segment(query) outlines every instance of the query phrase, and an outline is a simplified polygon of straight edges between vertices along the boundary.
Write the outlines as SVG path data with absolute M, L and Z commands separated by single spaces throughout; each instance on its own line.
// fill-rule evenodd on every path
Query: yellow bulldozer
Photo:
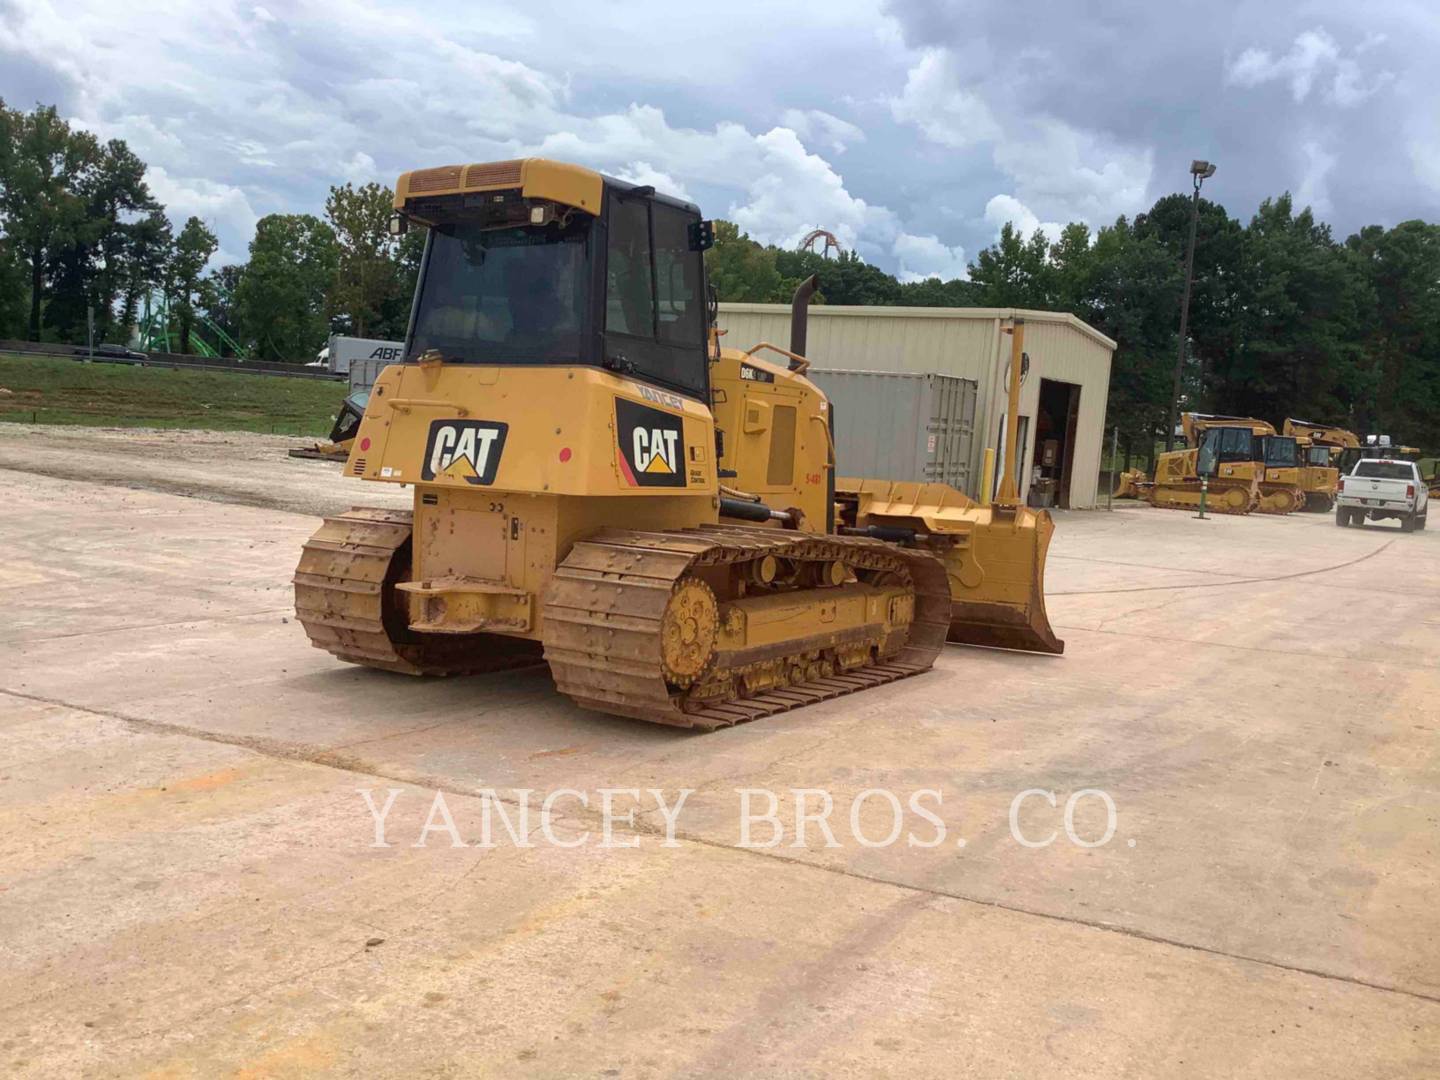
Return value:
M 1333 507 L 1338 490 L 1339 468 L 1342 452 L 1347 448 L 1358 448 L 1361 444 L 1359 437 L 1349 430 L 1332 425 L 1317 424 L 1288 417 L 1282 425 L 1282 434 L 1296 438 L 1302 458 L 1301 485 L 1305 493 L 1307 510 L 1329 511 Z
M 1188 448 L 1161 454 L 1157 459 L 1154 481 L 1148 481 L 1134 471 L 1122 474 L 1116 495 L 1142 497 L 1155 506 L 1168 509 L 1199 509 L 1203 489 L 1208 512 L 1244 515 L 1253 512 L 1287 514 L 1305 504 L 1295 438 L 1278 435 L 1273 426 L 1262 420 L 1185 412 L 1181 420 Z
M 373 386 L 343 476 L 414 487 L 411 511 L 361 508 L 328 519 L 305 545 L 294 579 L 297 614 L 313 644 L 348 662 L 412 674 L 459 674 L 546 660 L 558 688 L 583 707 L 664 724 L 711 730 L 922 673 L 947 640 L 1060 654 L 1044 608 L 1043 575 L 1052 526 L 1048 514 L 1023 507 L 1008 476 L 993 506 L 982 507 L 943 485 L 837 479 L 828 400 L 805 375 L 804 326 L 811 281 L 796 296 L 790 349 L 761 342 L 747 352 L 720 347 L 702 256 L 714 233 L 692 204 L 570 164 L 526 159 L 413 171 L 398 179 L 392 228 L 426 227 L 427 238 L 403 363 L 385 368 Z M 1013 326 L 1009 433 L 1015 433 L 1024 326 Z

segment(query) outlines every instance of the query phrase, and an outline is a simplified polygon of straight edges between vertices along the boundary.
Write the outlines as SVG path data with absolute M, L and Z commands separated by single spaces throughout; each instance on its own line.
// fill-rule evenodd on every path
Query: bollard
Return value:
M 1206 507 L 1208 491 L 1208 477 L 1202 476 L 1199 507 L 1199 511 L 1196 516 L 1200 519 L 1207 520 L 1206 511 Z

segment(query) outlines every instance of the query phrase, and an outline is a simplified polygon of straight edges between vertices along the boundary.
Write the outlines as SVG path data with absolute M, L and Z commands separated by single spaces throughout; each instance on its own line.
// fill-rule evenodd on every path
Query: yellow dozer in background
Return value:
M 407 172 L 397 183 L 395 229 L 421 224 L 429 230 L 403 363 L 384 369 L 374 385 L 343 475 L 414 488 L 412 511 L 359 508 L 329 519 L 305 546 L 294 580 L 297 614 L 313 644 L 349 662 L 414 674 L 476 673 L 546 659 L 558 688 L 584 707 L 665 724 L 711 730 L 871 687 L 929 669 L 946 639 L 1054 653 L 1064 650 L 1045 618 L 1042 584 L 1051 518 L 1021 505 L 1009 477 L 994 505 L 983 508 L 943 486 L 836 480 L 828 400 L 805 375 L 802 301 L 790 350 L 762 343 L 747 353 L 719 346 L 701 257 L 713 234 L 693 205 L 573 165 L 529 159 Z M 1014 327 L 1009 433 L 1015 433 L 1023 324 Z
M 1306 499 L 1305 510 L 1328 511 L 1333 507 L 1338 490 L 1339 460 L 1344 449 L 1359 447 L 1360 439 L 1352 432 L 1336 426 L 1318 424 L 1287 418 L 1282 425 L 1282 434 L 1296 438 L 1302 461 L 1300 480 Z
M 1157 458 L 1155 479 L 1149 483 L 1121 476 L 1122 489 L 1133 489 L 1157 507 L 1172 509 L 1199 509 L 1202 481 L 1205 477 L 1207 509 L 1216 513 L 1243 514 L 1254 512 L 1286 514 L 1304 505 L 1295 438 L 1277 435 L 1273 426 L 1263 420 L 1186 412 L 1181 419 L 1188 448 L 1162 454 Z
M 1211 417 L 1187 412 L 1181 419 L 1188 447 L 1160 454 L 1157 459 L 1154 480 L 1147 480 L 1135 471 L 1121 475 L 1121 491 L 1128 494 L 1132 492 L 1158 508 L 1196 510 L 1200 507 L 1203 487 L 1208 512 L 1231 514 L 1248 514 L 1260 506 L 1260 484 L 1264 471 L 1260 448 L 1248 425 L 1210 424 Z

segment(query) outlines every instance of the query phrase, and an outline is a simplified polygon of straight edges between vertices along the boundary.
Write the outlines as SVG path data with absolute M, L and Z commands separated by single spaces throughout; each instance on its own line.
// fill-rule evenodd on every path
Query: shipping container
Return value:
M 974 380 L 934 373 L 893 372 L 812 368 L 807 374 L 831 400 L 838 476 L 945 483 L 974 497 L 976 482 L 971 468 L 978 386 Z

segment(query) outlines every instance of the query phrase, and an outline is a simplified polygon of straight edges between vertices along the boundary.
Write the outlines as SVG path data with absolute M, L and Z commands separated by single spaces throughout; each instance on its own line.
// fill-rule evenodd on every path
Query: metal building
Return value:
M 967 494 L 976 496 L 986 446 L 1003 453 L 1006 375 L 1011 346 L 1003 328 L 1013 318 L 1025 319 L 1025 349 L 1031 361 L 1021 391 L 1019 433 L 1022 448 L 1018 478 L 1022 494 L 1027 496 L 1039 469 L 1036 491 L 1060 507 L 1085 508 L 1096 506 L 1111 364 L 1115 342 L 1071 314 L 1013 309 L 819 306 L 809 308 L 807 356 L 815 367 L 878 371 L 937 373 L 973 380 L 979 386 Z M 784 345 L 789 341 L 791 311 L 787 305 L 721 303 L 718 318 L 726 346 L 744 349 L 763 341 Z M 908 440 L 914 433 L 899 429 L 906 419 L 896 416 L 897 440 Z

